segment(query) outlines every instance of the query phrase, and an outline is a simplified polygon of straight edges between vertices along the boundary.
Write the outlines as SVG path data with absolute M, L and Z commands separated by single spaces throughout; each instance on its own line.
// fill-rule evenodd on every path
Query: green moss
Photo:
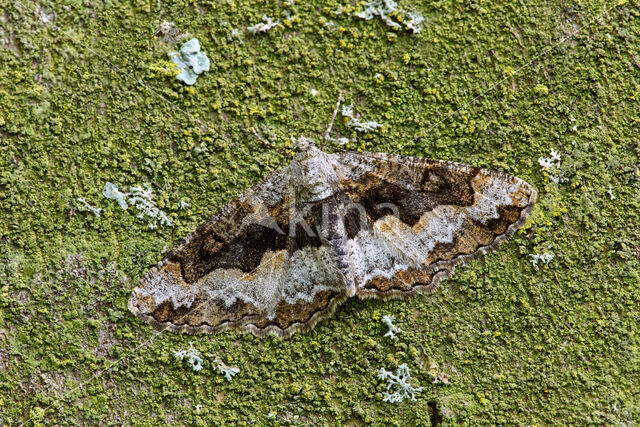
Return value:
M 640 308 L 640 236 L 640 203 L 637 39 L 640 35 L 638 2 L 554 2 L 542 5 L 450 1 L 400 5 L 426 16 L 421 35 L 392 31 L 380 20 L 365 21 L 352 16 L 362 5 L 347 3 L 224 1 L 190 2 L 19 2 L 0 11 L 0 242 L 0 424 L 195 424 L 325 424 L 426 425 L 439 419 L 448 424 L 627 424 L 640 420 Z M 290 136 L 320 136 L 329 121 L 339 90 L 362 116 L 386 124 L 375 133 L 360 135 L 338 120 L 335 133 L 351 138 L 350 148 L 447 159 L 510 172 L 536 185 L 540 201 L 527 227 L 486 258 L 461 269 L 434 294 L 405 301 L 350 301 L 312 331 L 285 340 L 233 334 L 193 337 L 157 333 L 131 316 L 125 303 L 138 278 L 178 240 L 267 172 L 287 163 Z M 199 40 L 212 65 L 192 89 L 172 78 L 166 53 L 177 48 L 153 36 L 164 18 Z M 151 183 L 158 206 L 174 220 L 174 227 L 153 229 L 100 195 L 105 183 Z M 425 387 L 417 402 L 393 405 L 380 402 L 385 385 L 374 375 L 379 368 L 393 369 L 407 362 L 416 385 Z M 216 354 L 242 371 L 229 383 L 207 365 L 195 374 L 173 359 L 171 351 L 187 347 L 190 339 L 204 353 Z M 561 153 L 564 183 L 552 185 L 537 164 L 553 148 Z M 264 13 L 284 23 L 266 33 L 230 35 L 259 21 Z M 392 314 L 403 331 L 395 341 L 383 337 L 382 315 Z M 534 269 L 528 255 L 550 250 L 557 256 L 547 265 Z M 244 130 L 254 126 L 279 149 L 265 146 Z M 431 364 L 450 379 L 450 385 L 432 384 Z M 78 197 L 103 210 L 99 218 L 79 208 Z M 181 210 L 180 199 L 191 205 Z

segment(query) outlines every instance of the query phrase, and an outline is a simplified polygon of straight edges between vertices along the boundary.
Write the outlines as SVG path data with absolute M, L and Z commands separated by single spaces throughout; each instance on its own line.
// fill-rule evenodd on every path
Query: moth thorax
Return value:
M 296 192 L 296 198 L 302 202 L 315 202 L 326 198 L 335 193 L 338 183 L 338 179 L 334 167 L 332 155 L 323 152 L 313 147 L 304 154 L 312 154 L 305 158 L 298 153 L 292 163 L 292 175 L 293 185 Z

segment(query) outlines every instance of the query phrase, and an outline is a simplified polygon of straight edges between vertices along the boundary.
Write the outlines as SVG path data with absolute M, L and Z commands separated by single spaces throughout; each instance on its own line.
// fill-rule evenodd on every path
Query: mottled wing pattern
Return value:
M 142 278 L 129 301 L 130 311 L 156 327 L 177 332 L 216 332 L 231 328 L 261 336 L 271 333 L 287 336 L 298 330 L 312 328 L 318 320 L 330 315 L 339 303 L 352 295 L 386 297 L 407 295 L 433 290 L 441 279 L 452 273 L 455 265 L 492 249 L 521 226 L 535 202 L 536 192 L 529 184 L 513 176 L 449 162 L 374 153 L 354 153 L 326 154 L 308 145 L 307 151 L 294 158 L 298 173 L 290 166 L 274 173 L 242 194 L 192 233 Z
M 231 328 L 251 332 L 260 336 L 270 333 L 288 335 L 299 329 L 310 328 L 319 320 L 331 313 L 339 302 L 345 299 L 343 280 L 331 250 L 319 237 L 302 232 L 289 236 L 290 206 L 289 167 L 276 172 L 242 194 L 183 240 L 159 263 L 142 278 L 129 300 L 129 309 L 140 318 L 160 329 L 191 333 L 220 331 Z M 305 210 L 307 223 L 317 232 L 318 208 L 313 206 Z
M 349 238 L 347 243 L 348 261 L 354 271 L 358 295 L 362 297 L 376 296 L 381 297 L 401 296 L 434 290 L 439 281 L 451 274 L 456 264 L 492 250 L 522 225 L 532 208 L 536 198 L 536 191 L 527 183 L 511 175 L 445 161 L 391 155 L 380 153 L 348 153 L 339 154 L 341 189 L 357 208 L 348 209 L 345 213 L 345 225 Z

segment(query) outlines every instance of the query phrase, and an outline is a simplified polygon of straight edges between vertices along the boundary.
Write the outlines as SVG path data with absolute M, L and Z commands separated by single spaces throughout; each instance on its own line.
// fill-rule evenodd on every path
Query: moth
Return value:
M 231 329 L 263 336 L 270 334 L 288 336 L 299 330 L 309 330 L 319 321 L 331 315 L 340 303 L 353 296 L 383 298 L 400 297 L 433 292 L 441 281 L 452 274 L 456 266 L 494 249 L 523 225 L 536 200 L 536 190 L 528 183 L 512 175 L 446 161 L 369 152 L 345 152 L 329 153 L 317 148 L 311 139 L 299 138 L 293 148 L 295 153 L 291 163 L 244 192 L 184 239 L 160 262 L 145 274 L 133 292 L 128 304 L 130 311 L 158 329 L 190 333 L 212 333 Z

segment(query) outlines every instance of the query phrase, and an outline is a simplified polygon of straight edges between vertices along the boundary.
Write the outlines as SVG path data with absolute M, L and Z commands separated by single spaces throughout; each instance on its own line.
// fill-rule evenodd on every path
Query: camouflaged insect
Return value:
M 315 147 L 312 140 L 301 137 L 296 143 L 293 161 L 243 193 L 184 239 L 158 264 L 145 274 L 129 300 L 129 310 L 157 328 L 176 332 L 203 333 L 232 329 L 251 332 L 259 337 L 268 334 L 287 336 L 299 330 L 307 330 L 334 311 L 337 305 L 352 296 L 387 298 L 432 292 L 441 280 L 452 274 L 456 265 L 492 250 L 523 224 L 536 199 L 536 191 L 531 185 L 511 175 L 445 161 L 376 153 L 326 153 Z

